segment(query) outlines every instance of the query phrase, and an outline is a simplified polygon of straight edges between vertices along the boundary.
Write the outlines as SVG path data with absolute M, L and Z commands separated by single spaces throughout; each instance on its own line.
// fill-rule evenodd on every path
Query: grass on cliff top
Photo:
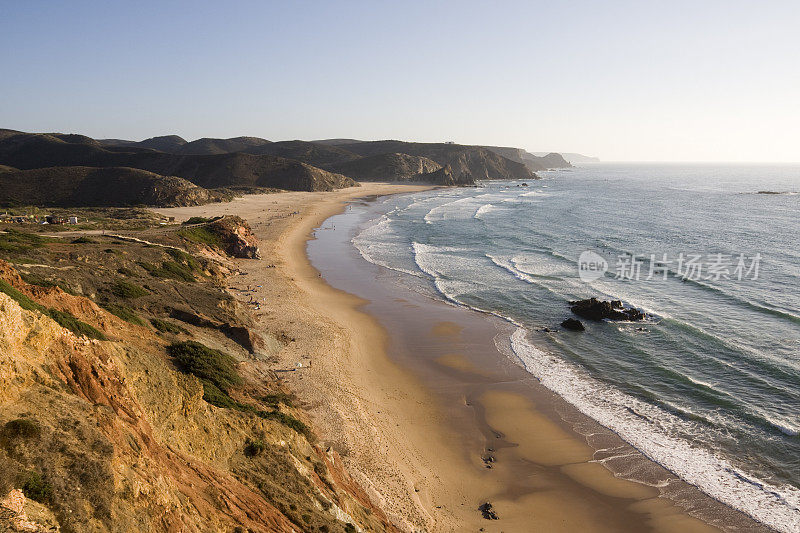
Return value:
M 196 226 L 198 227 L 184 228 L 178 231 L 178 236 L 196 244 L 204 244 L 212 246 L 219 246 L 221 243 L 220 237 L 203 226 Z
M 221 216 L 211 217 L 193 216 L 188 219 L 181 224 L 186 225 L 202 224 L 211 222 L 222 218 Z
M 100 331 L 88 324 L 79 320 L 71 314 L 52 308 L 47 308 L 35 302 L 12 286 L 4 280 L 0 280 L 0 292 L 5 293 L 13 299 L 25 310 L 38 312 L 50 317 L 61 326 L 71 331 L 77 335 L 84 336 L 93 339 L 106 340 L 106 336 Z

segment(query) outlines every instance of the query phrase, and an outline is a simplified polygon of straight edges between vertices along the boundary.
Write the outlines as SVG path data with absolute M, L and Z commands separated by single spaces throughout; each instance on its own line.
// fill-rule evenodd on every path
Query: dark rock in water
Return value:
M 527 187 L 530 186 L 526 183 L 523 183 L 522 182 L 521 187 Z
M 621 301 L 617 300 L 611 301 L 600 301 L 594 298 L 584 300 L 572 301 L 569 302 L 571 311 L 577 315 L 590 320 L 599 321 L 605 319 L 613 320 L 636 321 L 641 321 L 647 316 L 637 309 L 624 307 Z
M 586 329 L 583 325 L 578 319 L 568 318 L 562 322 L 561 326 L 568 330 L 573 331 L 583 331 Z
M 486 502 L 479 506 L 478 509 L 482 514 L 483 518 L 489 520 L 498 520 L 499 518 L 493 508 L 492 503 Z

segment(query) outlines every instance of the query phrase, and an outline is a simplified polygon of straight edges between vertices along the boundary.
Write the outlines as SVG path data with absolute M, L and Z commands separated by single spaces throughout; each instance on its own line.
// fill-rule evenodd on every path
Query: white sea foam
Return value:
M 472 218 L 478 219 L 482 219 L 484 215 L 497 208 L 492 204 L 484 204 L 478 208 Z
M 715 498 L 750 515 L 756 519 L 780 531 L 795 532 L 800 530 L 800 490 L 787 485 L 777 486 L 748 477 L 723 458 L 672 435 L 679 431 L 694 434 L 703 430 L 692 422 L 681 419 L 659 408 L 636 399 L 591 378 L 575 366 L 562 359 L 540 350 L 527 341 L 525 328 L 519 328 L 512 334 L 512 348 L 527 370 L 537 377 L 541 383 L 558 394 L 585 414 L 615 432 L 645 455 Z
M 526 340 L 526 332 L 517 321 L 502 317 L 518 327 L 510 340 L 514 352 L 529 371 L 585 414 L 611 429 L 646 455 L 712 496 L 781 531 L 800 531 L 800 491 L 791 486 L 767 483 L 736 469 L 731 462 L 677 435 L 697 435 L 699 439 L 708 432 L 708 427 L 637 399 L 591 378 L 579 367 L 563 359 L 537 349 Z M 412 242 L 413 259 L 419 271 L 407 260 L 408 269 L 386 264 L 388 268 L 431 279 L 438 292 L 447 302 L 484 312 L 488 311 L 464 304 L 464 296 L 473 292 L 482 281 L 463 273 L 469 269 L 461 263 L 474 259 L 456 247 L 433 246 Z M 485 255 L 496 265 L 522 281 L 542 286 L 556 294 L 580 294 L 588 288 L 578 281 L 568 258 L 552 253 L 552 258 L 536 253 L 530 255 Z M 498 207 L 484 199 L 451 196 L 446 202 L 427 209 L 431 202 L 413 202 L 414 217 L 424 215 L 428 224 L 452 218 L 476 218 L 485 206 Z M 394 242 L 381 249 L 380 241 L 393 233 L 391 222 L 379 221 L 366 252 L 358 248 L 367 261 L 376 263 L 393 254 L 408 254 L 408 241 L 397 249 Z M 592 295 L 618 298 L 653 313 L 665 316 L 665 312 L 649 309 L 648 297 L 640 293 L 626 295 L 621 285 L 601 280 L 591 287 Z M 787 435 L 794 436 L 799 433 L 794 424 L 772 418 L 767 421 Z M 493 201 L 505 199 L 519 202 L 517 195 L 510 199 L 506 193 Z M 697 380 L 695 384 L 708 387 L 713 385 Z M 393 257 L 383 263 L 396 263 Z M 488 207 L 480 215 L 491 211 Z
M 473 205 L 477 203 L 482 203 L 494 198 L 502 197 L 495 193 L 486 193 L 481 195 L 464 197 L 441 204 L 430 209 L 423 217 L 424 221 L 428 224 L 444 220 L 463 218 L 468 218 L 468 214 L 474 209 Z
M 402 266 L 400 262 L 405 254 L 402 243 L 390 238 L 392 231 L 392 219 L 387 215 L 383 215 L 376 223 L 372 224 L 351 239 L 352 243 L 366 261 L 395 271 L 421 277 L 419 272 Z

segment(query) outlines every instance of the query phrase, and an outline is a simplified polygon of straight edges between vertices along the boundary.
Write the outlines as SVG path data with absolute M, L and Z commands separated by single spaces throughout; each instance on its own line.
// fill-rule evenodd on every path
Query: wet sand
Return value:
M 190 216 L 235 213 L 247 219 L 262 242 L 263 261 L 241 260 L 238 265 L 246 275 L 236 278 L 232 286 L 257 288 L 252 295 L 264 304 L 256 314 L 264 331 L 290 340 L 273 353 L 276 369 L 295 370 L 281 373 L 305 404 L 322 441 L 340 454 L 351 473 L 402 530 L 456 531 L 646 531 L 688 532 L 717 530 L 660 495 L 659 483 L 682 489 L 701 514 L 719 524 L 737 524 L 742 531 L 761 528 L 705 496 L 646 459 L 607 430 L 592 423 L 543 387 L 494 345 L 508 326 L 497 320 L 401 290 L 380 269 L 363 261 L 350 246 L 347 227 L 327 219 L 345 208 L 344 202 L 365 196 L 419 190 L 407 186 L 368 184 L 360 188 L 328 193 L 286 193 L 245 197 L 229 204 L 158 210 L 180 221 Z M 606 456 L 622 457 L 621 464 L 652 485 L 620 479 L 598 461 Z M 319 271 L 311 265 L 305 251 L 308 238 L 324 221 L 327 229 L 318 231 L 310 253 Z M 490 501 L 500 520 L 484 520 L 477 507 Z

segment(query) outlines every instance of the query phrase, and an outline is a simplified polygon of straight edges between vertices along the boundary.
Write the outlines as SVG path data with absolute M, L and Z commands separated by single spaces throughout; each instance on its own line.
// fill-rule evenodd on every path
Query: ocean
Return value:
M 800 197 L 800 165 L 606 164 L 541 172 L 541 181 L 485 181 L 476 188 L 452 188 L 386 197 L 360 211 L 361 222 L 351 241 L 365 260 L 385 268 L 407 289 L 503 318 L 514 326 L 509 341 L 515 359 L 545 386 L 668 469 L 715 498 L 780 531 L 800 531 Z M 619 301 L 648 313 L 645 322 L 584 321 L 585 332 L 569 332 L 559 324 L 572 315 L 568 301 L 592 297 Z

